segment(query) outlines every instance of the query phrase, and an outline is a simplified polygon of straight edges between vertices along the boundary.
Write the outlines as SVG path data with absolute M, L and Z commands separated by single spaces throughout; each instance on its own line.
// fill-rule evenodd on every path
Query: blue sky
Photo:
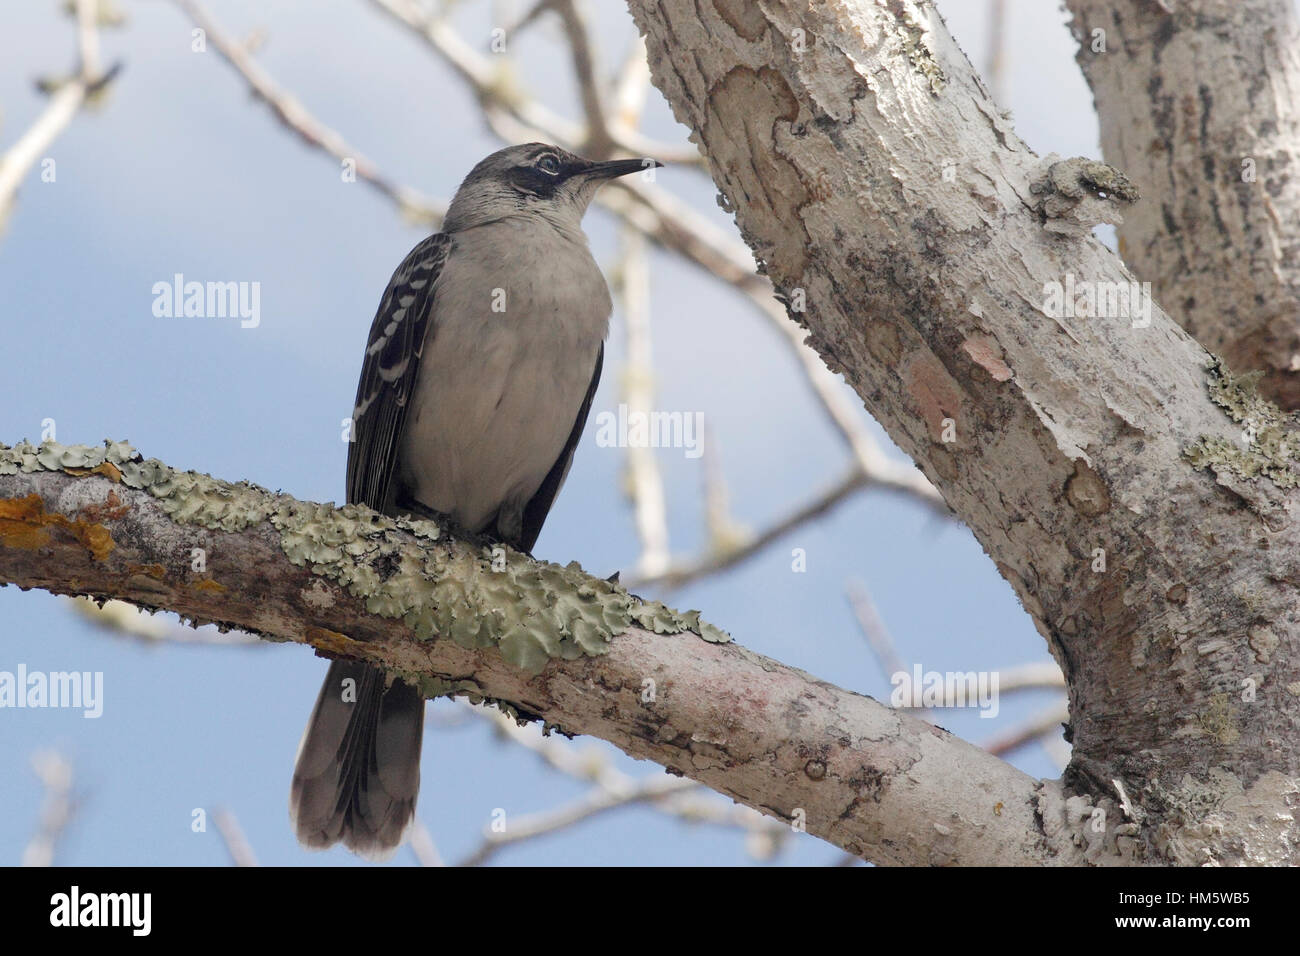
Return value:
M 5 361 L 0 387 L 0 442 L 40 438 L 43 419 L 54 419 L 60 442 L 130 441 L 148 457 L 316 500 L 342 500 L 345 454 L 338 423 L 350 413 L 366 330 L 393 268 L 424 233 L 401 220 L 388 201 L 363 184 L 341 183 L 337 163 L 286 133 L 218 54 L 190 52 L 190 24 L 171 3 L 122 1 L 131 22 L 104 37 L 105 58 L 127 65 L 103 107 L 79 115 L 51 149 L 57 181 L 28 177 L 0 245 Z M 55 746 L 73 761 L 81 804 L 56 860 L 65 864 L 224 864 L 227 855 L 215 832 L 191 833 L 194 808 L 233 810 L 263 864 L 355 865 L 347 852 L 308 853 L 296 847 L 286 814 L 294 753 L 326 665 L 301 646 L 147 646 L 89 627 L 60 597 L 0 588 L 0 669 L 103 671 L 104 715 L 93 721 L 67 710 L 0 710 L 0 862 L 17 862 L 37 822 L 43 792 L 29 765 L 32 752 Z M 698 608 L 749 647 L 853 690 L 887 700 L 890 686 L 856 628 L 843 592 L 849 579 L 865 582 L 905 661 L 938 670 L 987 669 L 1050 659 L 1041 638 L 969 531 L 896 497 L 869 491 L 732 571 L 665 597 L 675 606 Z M 846 452 L 816 405 L 784 343 L 739 296 L 659 251 L 651 259 L 651 301 L 659 409 L 703 412 L 737 519 L 759 529 L 842 474 Z M 463 86 L 413 39 L 358 0 L 209 0 L 211 12 L 238 36 L 261 26 L 268 37 L 257 58 L 275 78 L 397 180 L 446 198 L 474 162 L 497 147 Z M 496 807 L 515 815 L 555 807 L 585 791 L 473 721 L 426 733 L 420 815 L 447 859 L 469 852 Z M 1057 5 L 1013 0 L 1008 26 L 1007 99 L 1020 133 L 1039 154 L 1098 155 L 1096 121 Z M 631 567 L 638 553 L 632 517 L 619 489 L 624 452 L 595 444 L 595 414 L 618 407 L 624 342 L 616 310 L 603 381 L 572 472 L 535 551 L 541 558 L 578 561 L 600 575 Z M 736 830 L 684 826 L 648 809 L 627 809 L 501 854 L 500 864 L 743 864 L 751 861 Z M 74 34 L 53 0 L 4 0 L 0 55 L 0 150 L 14 141 L 44 107 L 32 79 L 71 68 Z M 192 279 L 260 282 L 261 324 L 246 330 L 234 319 L 155 317 L 151 287 L 179 272 Z M 673 552 L 686 557 L 702 546 L 701 460 L 662 450 Z M 548 89 L 552 108 L 579 116 L 553 24 L 543 24 L 517 42 L 525 89 Z M 939 722 L 971 740 L 984 740 L 1039 711 L 1051 694 L 1009 696 L 993 722 L 968 711 L 946 711 Z M 694 171 L 665 168 L 658 183 L 734 234 L 709 182 Z M 978 66 L 984 53 L 983 2 L 941 2 L 950 27 Z M 599 2 L 595 22 L 608 69 L 635 36 L 622 4 Z M 617 256 L 615 222 L 597 208 L 586 221 L 596 259 L 608 268 Z M 777 863 L 814 864 L 837 859 L 836 849 L 806 835 L 790 842 Z M 652 90 L 645 129 L 660 140 L 684 144 L 686 133 Z M 481 47 L 491 26 L 484 3 L 466 3 L 457 24 Z M 1045 751 L 1026 747 L 1013 762 L 1034 775 L 1057 774 Z M 585 739 L 635 775 L 662 771 Z M 806 550 L 807 572 L 791 572 L 791 548 Z M 460 710 L 440 701 L 433 711 L 454 718 Z M 404 848 L 393 863 L 415 862 Z

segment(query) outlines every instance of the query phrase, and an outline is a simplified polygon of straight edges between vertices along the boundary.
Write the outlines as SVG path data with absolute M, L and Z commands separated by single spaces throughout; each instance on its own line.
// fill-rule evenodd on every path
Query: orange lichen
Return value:
M 338 654 L 350 654 L 350 645 L 357 643 L 346 635 L 320 627 L 309 627 L 306 631 L 306 638 L 311 645 L 320 650 Z
M 104 503 L 84 506 L 78 513 L 79 517 L 87 521 L 100 522 L 115 520 L 119 520 L 127 515 L 130 511 L 130 506 L 122 503 L 115 491 L 110 490 Z
M 113 549 L 115 544 L 107 528 L 92 521 L 70 519 L 62 514 L 46 511 L 42 498 L 34 493 L 23 498 L 0 500 L 0 545 L 16 548 L 35 549 L 50 544 L 52 528 L 62 528 L 86 548 L 95 560 L 103 561 Z
M 109 478 L 115 482 L 121 483 L 122 473 L 112 462 L 106 461 L 92 468 L 79 468 L 69 467 L 64 469 L 65 473 L 78 477 L 83 477 L 91 475 L 101 475 Z

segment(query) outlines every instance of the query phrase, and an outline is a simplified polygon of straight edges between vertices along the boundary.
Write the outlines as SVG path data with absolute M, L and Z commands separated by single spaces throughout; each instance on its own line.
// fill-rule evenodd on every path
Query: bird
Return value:
M 346 472 L 347 499 L 391 516 L 441 517 L 464 530 L 530 553 L 568 472 L 600 379 L 612 300 L 580 224 L 598 188 L 616 178 L 662 165 L 651 159 L 589 160 L 551 144 L 530 143 L 499 149 L 476 164 L 452 197 L 440 231 L 419 242 L 394 271 L 370 328 L 354 405 Z M 418 689 L 367 663 L 332 661 L 297 751 L 290 795 L 290 815 L 298 841 L 307 848 L 323 849 L 340 842 L 363 859 L 384 860 L 395 852 L 414 816 L 420 780 L 424 699 Z

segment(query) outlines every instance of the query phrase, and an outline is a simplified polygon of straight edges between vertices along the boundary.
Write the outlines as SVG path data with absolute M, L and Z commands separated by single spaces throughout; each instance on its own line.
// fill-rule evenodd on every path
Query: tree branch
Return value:
M 0 448 L 0 581 L 61 593 L 120 599 L 315 647 L 320 654 L 365 660 L 401 675 L 431 696 L 451 694 L 492 701 L 519 717 L 543 720 L 565 732 L 597 735 L 636 757 L 649 759 L 858 855 L 883 863 L 1009 863 L 1078 861 L 1069 839 L 1045 840 L 1041 826 L 1065 818 L 1052 784 L 1042 784 L 948 733 L 737 646 L 697 617 L 638 600 L 605 580 L 448 532 L 427 521 L 387 518 L 362 507 L 321 505 L 144 461 L 122 442 L 95 447 L 23 444 Z

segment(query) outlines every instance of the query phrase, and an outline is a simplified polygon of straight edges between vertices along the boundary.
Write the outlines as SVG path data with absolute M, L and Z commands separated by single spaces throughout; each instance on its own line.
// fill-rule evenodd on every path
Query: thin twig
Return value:
M 0 158 L 0 225 L 4 222 L 10 212 L 20 184 L 34 164 L 43 156 L 56 138 L 67 128 L 73 117 L 90 97 L 108 85 L 121 69 L 121 64 L 116 64 L 106 72 L 101 70 L 97 22 L 97 0 L 76 0 L 78 67 L 77 73 L 59 86 L 53 93 L 48 104 L 36 121 Z
M 597 62 L 585 18 L 573 0 L 551 0 L 551 7 L 560 17 L 566 33 L 571 54 L 574 73 L 578 86 L 587 128 L 582 151 L 593 156 L 604 157 L 616 150 L 618 145 L 610 130 L 601 93 Z
M 718 442 L 710 427 L 705 425 L 700 457 L 703 467 L 704 519 L 709 551 L 715 554 L 728 554 L 747 544 L 753 533 L 734 519 L 730 502 L 730 493 L 718 448 Z
M 1000 105 L 1004 104 L 1005 42 L 1006 4 L 1005 0 L 989 0 L 989 30 L 984 77 L 994 101 Z
M 434 53 L 455 70 L 477 95 L 486 113 L 491 108 L 505 112 L 519 126 L 548 132 L 550 141 L 575 148 L 586 139 L 582 128 L 514 89 L 507 73 L 499 70 L 489 57 L 479 53 L 463 40 L 441 17 L 428 13 L 411 0 L 369 0 L 372 4 L 421 38 Z M 618 149 L 634 156 L 649 156 L 671 164 L 700 166 L 702 160 L 697 150 L 677 148 L 645 138 L 634 130 L 612 127 L 608 133 Z M 524 142 L 529 140 L 510 137 L 509 141 Z
M 650 333 L 649 274 L 644 237 L 639 231 L 626 226 L 620 234 L 623 247 L 617 285 L 620 294 L 626 332 L 626 350 L 623 388 L 629 416 L 651 414 L 654 398 L 653 356 Z M 669 566 L 669 544 L 664 487 L 654 450 L 640 444 L 629 443 L 626 461 L 628 494 L 632 503 L 637 533 L 641 545 L 637 574 L 651 576 L 662 573 Z
M 214 824 L 234 866 L 239 867 L 255 867 L 259 865 L 254 852 L 233 812 L 218 807 L 212 814 Z
M 22 866 L 47 867 L 52 865 L 58 842 L 66 832 L 79 804 L 72 794 L 73 769 L 71 764 L 59 751 L 39 751 L 31 757 L 32 767 L 44 787 L 44 797 L 37 829 L 25 849 L 21 861 Z
M 759 553 L 769 545 L 807 523 L 824 515 L 860 490 L 870 487 L 902 492 L 916 498 L 917 488 L 906 476 L 893 475 L 870 477 L 856 466 L 835 484 L 820 492 L 761 531 L 754 533 L 729 550 L 674 564 L 658 576 L 635 576 L 623 582 L 629 588 L 653 586 L 673 590 L 736 566 Z M 928 501 L 928 495 L 920 500 Z
M 1056 690 L 1064 689 L 1066 685 L 1062 672 L 1056 662 L 1046 662 L 1017 665 L 999 670 L 999 693 L 1006 693 L 1018 691 L 1047 689 Z
M 490 722 L 503 737 L 535 754 L 549 767 L 574 779 L 593 784 L 597 789 L 615 795 L 635 792 L 649 781 L 663 779 L 657 776 L 635 778 L 618 770 L 604 754 L 594 747 L 579 750 L 572 745 L 518 726 L 514 721 L 497 711 L 459 701 L 466 711 Z M 723 801 L 703 788 L 683 786 L 680 792 L 659 795 L 649 800 L 656 810 L 686 823 L 739 828 L 746 834 L 746 850 L 757 859 L 768 859 L 777 852 L 792 832 L 788 825 L 765 816 L 744 805 Z
M 408 835 L 408 841 L 412 851 L 421 866 L 432 867 L 439 867 L 446 866 L 429 831 L 422 821 L 416 818 L 413 822 Z
M 615 82 L 615 91 L 612 97 L 615 121 L 630 129 L 639 126 L 651 83 L 651 77 L 644 38 L 638 34 L 630 45 Z
M 1042 711 L 1021 725 L 987 741 L 982 745 L 985 750 L 994 755 L 1004 757 L 1016 750 L 1045 737 L 1060 737 L 1063 724 L 1069 721 L 1069 711 L 1068 702 L 1062 698 L 1060 702 Z
M 808 522 L 825 514 L 868 484 L 866 477 L 856 469 L 837 483 L 729 550 L 678 562 L 657 576 L 635 577 L 623 582 L 628 588 L 654 587 L 673 590 L 733 567 L 754 556 L 770 544 Z
M 282 90 L 271 77 L 254 59 L 247 48 L 221 29 L 197 0 L 173 0 L 205 33 L 207 39 L 226 61 L 240 73 L 256 96 L 268 105 L 277 119 L 309 145 L 324 151 L 342 163 L 351 163 L 357 177 L 393 200 L 406 217 L 436 228 L 445 213 L 446 205 L 430 199 L 413 189 L 394 182 L 383 175 L 375 164 L 348 143 L 341 134 L 317 120 L 296 97 Z
M 485 831 L 479 847 L 457 862 L 456 866 L 479 866 L 507 847 L 561 831 L 599 815 L 619 808 L 642 803 L 656 803 L 676 794 L 697 789 L 699 785 L 688 779 L 663 775 L 642 778 L 623 792 L 615 792 L 603 786 L 593 787 L 584 796 L 569 804 L 549 810 L 507 819 L 505 830 Z
M 898 652 L 892 636 L 886 628 L 865 585 L 860 580 L 852 580 L 847 587 L 847 596 L 859 627 L 882 670 L 887 682 L 896 674 L 907 670 Z

